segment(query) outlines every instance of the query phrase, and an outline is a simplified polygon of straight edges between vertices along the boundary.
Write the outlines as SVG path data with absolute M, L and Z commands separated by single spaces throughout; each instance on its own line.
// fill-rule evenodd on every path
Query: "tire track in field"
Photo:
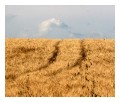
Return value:
M 68 62 L 68 66 L 61 69 L 55 72 L 53 73 L 55 74 L 52 73 L 46 76 L 51 76 L 52 74 L 55 75 L 59 74 L 63 71 L 66 71 L 71 69 L 77 66 L 81 67 L 82 63 L 86 58 L 87 56 L 86 57 L 86 52 L 84 48 L 83 42 L 85 41 L 83 40 L 78 41 L 80 42 L 79 56 L 75 63 L 71 66 L 70 67 Z
M 62 40 L 57 42 L 56 43 L 54 46 L 54 51 L 52 52 L 52 56 L 48 59 L 48 63 L 46 65 L 39 67 L 39 69 L 34 70 L 30 71 L 26 71 L 26 72 L 21 74 L 14 79 L 16 79 L 22 76 L 32 73 L 42 70 L 44 70 L 52 64 L 54 64 L 55 60 L 56 61 L 59 51 L 59 47 L 58 47 L 60 43 Z
M 81 67 L 83 59 L 84 61 L 86 57 L 86 54 L 83 43 L 84 40 L 80 40 L 79 43 L 80 43 L 79 56 L 75 63 L 71 66 L 70 67 L 68 62 L 68 66 L 58 69 L 58 70 L 51 73 L 49 73 L 42 76 L 45 77 L 45 76 L 48 77 L 53 77 L 54 75 L 54 78 L 57 74 L 61 74 L 62 72 L 70 70 L 77 66 Z M 59 53 L 59 49 L 61 49 L 57 46 L 59 45 L 61 41 L 58 41 L 55 45 L 55 50 L 53 52 L 52 56 L 49 60 L 49 63 L 43 67 L 39 68 L 42 70 L 45 70 L 45 68 L 47 72 L 49 69 L 50 68 L 48 68 L 52 63 L 54 66 L 54 62 L 55 63 Z M 32 73 L 38 71 L 40 71 L 38 70 L 40 69 L 29 72 L 21 74 L 19 77 L 23 75 Z M 47 67 L 48 69 L 46 69 Z
M 50 77 L 51 76 L 56 76 L 56 75 L 61 73 L 62 72 L 69 70 L 77 66 L 79 66 L 82 61 L 82 59 L 83 59 L 81 54 L 84 53 L 80 50 L 82 49 L 81 46 L 81 40 L 79 40 L 79 45 L 80 43 L 79 47 L 80 47 L 79 51 L 79 55 L 75 54 L 77 55 L 77 58 L 74 63 L 70 65 L 70 62 L 65 62 L 67 63 L 64 67 L 64 64 L 62 67 L 58 68 L 58 70 L 52 72 L 45 75 L 46 76 Z M 64 55 L 65 51 L 66 50 L 62 50 L 60 46 L 59 50 L 61 50 L 61 55 L 59 55 L 59 57 L 62 56 L 63 53 Z M 69 56 L 69 54 L 74 54 L 72 52 L 71 53 L 67 53 L 65 54 Z M 70 48 L 67 49 L 70 50 Z M 57 60 L 56 63 L 58 62 Z M 48 70 L 50 69 L 49 67 Z M 67 48 L 67 45 L 66 46 Z M 62 59 L 61 58 L 61 60 L 62 60 Z M 58 65 L 58 67 L 59 67 L 59 66 Z
M 93 77 L 91 81 L 90 79 L 87 78 L 89 77 L 88 70 L 90 68 L 90 66 L 89 67 L 87 63 L 86 64 L 84 64 L 85 62 L 89 62 L 89 60 L 87 59 L 89 57 L 87 56 L 87 50 L 85 48 L 84 40 L 81 40 L 81 49 L 82 49 L 81 54 L 82 54 L 82 61 L 80 62 L 80 66 L 79 65 L 80 73 L 82 68 L 84 66 L 84 69 L 83 70 L 84 70 L 85 75 L 83 76 L 84 77 L 84 79 L 87 83 L 92 82 L 92 86 L 91 86 L 92 88 L 90 89 L 90 87 L 84 86 L 83 89 L 84 87 L 87 87 L 87 88 L 90 92 L 92 97 L 97 97 L 99 95 L 95 94 L 94 89 L 95 88 L 95 80 L 94 80 L 94 75 L 92 76 Z M 83 65 L 82 65 L 83 64 Z

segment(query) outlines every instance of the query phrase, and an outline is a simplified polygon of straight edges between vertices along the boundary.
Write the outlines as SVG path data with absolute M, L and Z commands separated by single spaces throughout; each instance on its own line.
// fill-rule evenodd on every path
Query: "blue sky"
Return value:
M 44 6 L 29 6 L 27 5 L 23 6 L 15 5 L 17 6 L 8 5 L 6 6 L 5 17 L 5 28 L 6 38 L 10 37 L 11 38 L 115 38 L 115 6 L 109 5 L 110 6 L 102 5 L 103 6 L 98 5 L 92 6 L 94 5 L 80 5 L 68 6 L 64 5 L 60 6 L 46 6 L 48 5 Z

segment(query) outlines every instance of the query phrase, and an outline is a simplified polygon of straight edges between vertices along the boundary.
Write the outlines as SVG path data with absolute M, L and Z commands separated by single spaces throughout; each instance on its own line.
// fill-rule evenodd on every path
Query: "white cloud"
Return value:
M 50 19 L 44 21 L 39 24 L 39 33 L 44 34 L 56 29 L 67 29 L 68 27 L 65 23 L 58 19 L 54 18 Z
M 39 36 L 41 36 L 42 38 L 42 36 L 46 37 L 50 38 L 48 37 L 53 38 L 75 38 L 76 37 L 76 33 L 72 32 L 70 28 L 72 27 L 68 27 L 70 26 L 66 24 L 62 21 L 60 19 L 52 18 L 53 19 L 49 19 L 44 21 L 39 24 Z M 82 36 L 78 33 L 77 34 L 78 36 Z

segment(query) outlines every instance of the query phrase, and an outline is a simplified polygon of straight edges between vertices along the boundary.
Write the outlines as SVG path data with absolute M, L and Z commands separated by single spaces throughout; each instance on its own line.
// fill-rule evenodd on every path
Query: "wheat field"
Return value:
M 5 54 L 5 96 L 8 97 L 52 97 L 106 97 L 114 97 L 115 95 L 115 43 L 113 39 L 62 39 L 64 40 L 58 39 L 18 39 L 6 38 L 6 42 L 5 43 L 6 47 Z

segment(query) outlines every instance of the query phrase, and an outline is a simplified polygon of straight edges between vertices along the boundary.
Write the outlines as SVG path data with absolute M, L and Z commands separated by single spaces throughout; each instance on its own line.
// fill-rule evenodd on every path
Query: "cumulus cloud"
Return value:
M 55 18 L 51 18 L 53 19 L 49 19 L 44 21 L 40 23 L 39 27 L 39 31 L 42 32 L 46 32 L 56 27 L 59 28 L 65 28 L 69 27 L 60 20 Z
M 68 25 L 67 25 L 59 19 L 53 18 L 51 19 L 49 19 L 44 21 L 39 24 L 39 34 L 41 34 L 41 35 L 55 31 L 57 29 L 58 31 L 62 30 L 60 31 L 65 30 L 67 30 L 69 28 Z

